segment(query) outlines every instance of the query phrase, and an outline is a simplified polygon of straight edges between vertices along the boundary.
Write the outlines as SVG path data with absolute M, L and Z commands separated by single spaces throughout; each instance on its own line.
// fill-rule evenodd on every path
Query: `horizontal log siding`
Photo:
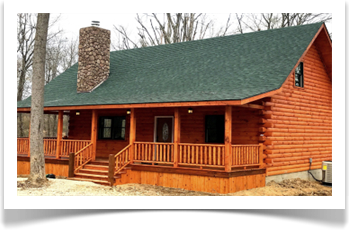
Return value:
M 188 114 L 187 109 L 180 108 L 181 124 L 181 143 L 186 143 L 205 144 L 205 115 L 224 115 L 225 107 L 195 107 L 193 114 Z M 258 110 L 254 109 L 232 106 L 232 144 L 258 144 L 258 140 L 259 132 L 258 128 L 260 127 L 259 120 Z
M 78 116 L 76 115 L 76 111 L 71 111 L 69 115 L 69 124 L 68 139 L 83 140 L 90 140 L 91 138 L 91 127 L 92 111 L 90 110 L 82 110 Z
M 294 172 L 305 171 L 309 169 L 309 158 L 313 158 L 312 169 L 317 169 L 321 168 L 321 162 L 325 160 L 332 160 L 332 85 L 331 80 L 326 71 L 322 62 L 317 48 L 313 45 L 304 58 L 304 88 L 299 88 L 294 86 L 294 74 L 290 75 L 282 88 L 282 92 L 277 94 L 266 100 L 264 113 L 265 121 L 263 125 L 266 129 L 265 135 L 266 137 L 264 154 L 267 156 L 265 160 L 268 176 Z

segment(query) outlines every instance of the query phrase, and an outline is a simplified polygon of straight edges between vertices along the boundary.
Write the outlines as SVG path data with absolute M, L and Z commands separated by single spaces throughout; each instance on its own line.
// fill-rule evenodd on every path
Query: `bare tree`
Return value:
M 61 36 L 57 35 L 47 42 L 46 54 L 45 81 L 45 85 L 47 84 L 67 69 L 71 67 L 72 65 L 76 63 L 78 55 L 78 39 L 73 39 L 69 41 L 65 38 Z M 53 114 L 44 114 L 44 133 L 45 137 L 55 137 L 57 132 L 57 115 Z
M 17 16 L 17 102 L 29 96 L 31 91 L 31 85 L 30 81 L 32 73 L 33 55 L 35 38 L 37 14 L 22 13 L 18 13 Z M 24 130 L 23 126 L 29 127 L 27 124 L 23 124 L 23 116 L 25 115 L 21 114 L 17 114 L 17 123 L 18 131 L 17 135 L 20 137 L 24 137 Z M 62 30 L 55 30 L 50 32 L 48 36 L 48 40 L 54 40 L 60 33 L 61 35 Z M 53 27 L 59 20 L 61 16 L 57 16 L 50 22 L 49 29 Z M 53 74 L 54 75 L 55 70 L 53 70 L 58 68 L 52 68 Z
M 36 30 L 36 24 L 37 16 L 36 14 L 22 13 L 18 13 L 17 16 L 17 80 L 18 84 L 17 91 L 17 101 L 23 100 L 23 95 L 28 71 L 29 71 L 33 63 L 33 56 L 34 44 L 35 40 L 34 38 Z M 50 32 L 48 36 L 48 41 L 54 38 L 62 32 L 62 30 L 56 30 Z M 53 27 L 59 20 L 61 16 L 57 16 L 49 25 L 49 29 Z
M 160 14 L 151 13 L 153 14 L 144 14 L 141 16 L 137 13 L 136 20 L 139 26 L 137 29 L 139 40 L 137 41 L 133 40 L 129 35 L 125 27 L 121 26 L 114 26 L 114 28 L 118 34 L 118 45 L 111 44 L 113 49 L 125 49 L 136 48 L 181 42 L 190 41 L 203 38 L 217 36 L 223 36 L 227 34 L 232 24 L 231 17 L 229 16 L 226 25 L 220 28 L 217 33 L 214 33 L 214 21 L 208 18 L 206 14 L 186 13 L 174 13 L 176 14 L 167 13 L 162 15 L 163 19 Z
M 37 27 L 36 31 L 34 48 L 33 61 L 32 93 L 31 116 L 30 143 L 30 175 L 28 179 L 31 183 L 35 184 L 40 185 L 46 181 L 45 174 L 45 163 L 43 145 L 43 127 L 42 123 L 43 117 L 44 95 L 45 65 L 46 47 L 48 30 L 49 22 L 49 18 L 50 14 L 43 14 L 39 13 L 37 17 Z
M 22 100 L 25 86 L 27 71 L 31 67 L 32 63 L 33 50 L 34 46 L 35 26 L 36 26 L 31 14 L 19 13 L 17 16 L 17 101 Z M 18 128 L 18 134 L 21 138 L 23 135 L 23 114 L 17 114 L 18 122 L 19 123 Z
M 239 17 L 237 15 L 237 20 L 239 25 L 238 27 L 238 31 L 252 31 L 267 30 L 271 29 L 287 27 L 319 22 L 328 22 L 332 20 L 332 15 L 327 13 L 262 13 L 260 14 L 244 14 Z
M 244 14 L 240 14 L 240 15 L 236 13 L 235 17 L 236 15 L 237 24 L 238 22 L 237 32 L 241 34 L 243 33 L 243 18 Z
M 64 43 L 63 50 L 61 67 L 63 72 L 68 69 L 74 64 L 78 61 L 78 38 L 72 38 L 71 40 Z
M 34 44 L 35 29 L 36 25 L 32 15 L 24 13 L 18 13 L 17 16 L 17 53 L 18 57 L 17 62 L 17 78 L 18 82 L 17 95 L 17 101 L 22 100 L 23 92 L 25 81 L 26 74 L 28 70 L 32 64 L 32 60 Z

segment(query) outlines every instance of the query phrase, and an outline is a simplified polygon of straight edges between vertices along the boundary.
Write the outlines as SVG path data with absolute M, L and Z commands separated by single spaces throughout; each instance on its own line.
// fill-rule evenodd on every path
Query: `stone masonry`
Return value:
M 89 27 L 80 29 L 79 44 L 79 57 L 78 64 L 77 87 L 77 93 L 90 92 L 107 79 L 109 75 L 110 65 L 110 31 L 108 30 L 93 26 Z

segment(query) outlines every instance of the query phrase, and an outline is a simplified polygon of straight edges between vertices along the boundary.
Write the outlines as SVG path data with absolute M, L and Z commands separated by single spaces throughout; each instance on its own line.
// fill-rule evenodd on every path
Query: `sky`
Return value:
M 153 208 L 193 208 L 197 209 L 206 208 L 240 208 L 245 209 L 252 208 L 256 209 L 273 208 L 312 208 L 316 209 L 331 208 L 344 208 L 344 190 L 345 182 L 344 173 L 345 163 L 344 159 L 345 147 L 345 135 L 344 131 L 345 115 L 345 78 L 344 65 L 345 55 L 344 51 L 345 41 L 344 29 L 345 13 L 344 0 L 327 1 L 329 0 L 301 0 L 283 1 L 269 0 L 259 1 L 255 0 L 243 1 L 222 0 L 208 1 L 196 1 L 181 0 L 173 1 L 153 0 L 141 1 L 137 0 L 129 1 L 111 1 L 101 0 L 95 1 L 87 0 L 83 1 L 63 0 L 58 1 L 40 0 L 4 0 L 4 8 L 4 64 L 4 94 L 6 98 L 4 102 L 4 130 L 6 134 L 4 138 L 4 189 L 4 208 L 18 209 L 29 208 Z M 54 14 L 63 13 L 62 26 L 66 31 L 68 36 L 83 27 L 89 26 L 92 20 L 99 20 L 102 28 L 111 29 L 113 24 L 120 24 L 131 27 L 134 20 L 134 12 L 226 12 L 230 11 L 243 12 L 333 12 L 333 18 L 332 26 L 334 43 L 333 50 L 333 145 L 334 177 L 333 196 L 324 198 L 318 197 L 307 198 L 285 197 L 280 198 L 270 197 L 187 197 L 183 198 L 169 197 L 160 198 L 130 197 L 113 198 L 107 197 L 56 197 L 16 197 L 16 190 L 16 131 L 15 127 L 16 121 L 16 77 L 14 76 L 16 64 L 16 13 L 21 12 L 48 12 Z M 96 16 L 96 12 L 103 13 Z
M 50 21 L 54 20 L 54 18 L 59 17 L 58 21 L 52 29 L 53 30 L 59 29 L 63 29 L 63 35 L 67 40 L 74 39 L 78 38 L 79 34 L 79 29 L 90 26 L 92 21 L 100 21 L 100 27 L 111 31 L 111 40 L 114 41 L 117 39 L 117 34 L 114 28 L 114 25 L 117 26 L 121 25 L 126 28 L 128 34 L 132 39 L 134 41 L 138 39 L 137 32 L 136 28 L 140 26 L 136 21 L 136 13 L 129 13 L 107 14 L 108 13 L 100 14 L 86 14 L 68 13 L 54 14 L 54 13 L 50 15 Z M 215 25 L 215 30 L 225 25 L 229 16 L 229 13 L 208 13 L 209 18 L 213 20 Z M 330 34 L 332 30 L 331 22 L 326 24 Z M 231 21 L 235 22 L 235 13 L 231 13 L 232 15 Z M 230 29 L 237 29 L 237 24 L 233 24 Z M 142 17 L 146 17 L 142 13 L 138 14 Z M 144 21 L 148 22 L 150 19 L 144 18 Z
M 61 14 L 50 14 L 50 21 L 59 16 L 60 18 L 56 25 L 52 29 L 64 29 L 64 36 L 69 39 L 78 37 L 79 33 L 79 29 L 90 26 L 92 21 L 100 21 L 100 27 L 112 31 L 111 36 L 113 41 L 116 37 L 114 26 L 123 25 L 131 35 L 134 39 L 137 35 L 137 31 L 136 29 L 138 25 L 136 21 L 136 13 L 112 14 L 71 14 L 63 13 Z M 229 13 L 217 13 L 208 15 L 214 20 L 216 25 L 220 25 L 221 26 L 225 25 L 229 15 Z

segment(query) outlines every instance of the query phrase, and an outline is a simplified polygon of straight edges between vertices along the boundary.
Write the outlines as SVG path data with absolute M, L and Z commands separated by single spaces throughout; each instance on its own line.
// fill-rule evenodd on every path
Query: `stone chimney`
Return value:
M 78 64 L 77 87 L 77 92 L 80 93 L 87 92 L 91 92 L 107 79 L 109 75 L 110 65 L 110 31 L 108 30 L 93 26 L 89 27 L 80 29 L 79 42 L 79 55 Z

